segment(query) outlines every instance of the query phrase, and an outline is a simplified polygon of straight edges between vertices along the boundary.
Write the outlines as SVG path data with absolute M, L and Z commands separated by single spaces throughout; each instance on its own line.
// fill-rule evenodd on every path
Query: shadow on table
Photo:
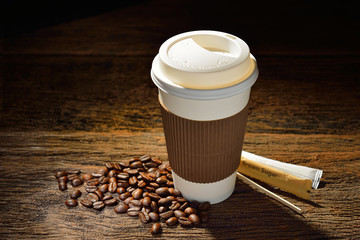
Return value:
M 306 239 L 318 239 L 329 238 L 326 234 L 320 230 L 306 222 L 306 216 L 298 215 L 291 210 L 270 199 L 264 195 L 254 190 L 248 186 L 238 181 L 233 195 L 228 199 L 221 203 L 213 205 L 211 209 L 209 222 L 202 227 L 208 228 L 209 232 L 217 239 Z

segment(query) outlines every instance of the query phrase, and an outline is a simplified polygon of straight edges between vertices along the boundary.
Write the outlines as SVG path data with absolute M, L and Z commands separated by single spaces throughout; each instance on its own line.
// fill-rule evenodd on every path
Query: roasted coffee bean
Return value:
M 156 158 L 152 158 L 151 161 L 157 164 L 158 166 L 162 164 L 162 161 L 160 159 Z
M 117 171 L 115 170 L 110 170 L 108 174 L 109 179 L 110 178 L 114 177 L 114 179 L 117 175 Z
M 117 177 L 118 179 L 125 180 L 129 179 L 129 174 L 124 172 L 122 172 L 118 174 Z
M 177 201 L 177 198 L 173 196 L 167 196 L 166 198 L 170 200 L 171 201 Z
M 129 207 L 126 205 L 122 203 L 118 205 L 114 208 L 114 211 L 117 213 L 126 213 Z
M 119 201 L 115 198 L 110 198 L 112 199 L 103 200 L 104 204 L 107 206 L 113 206 L 117 204 L 118 202 Z
M 183 211 L 190 205 L 188 204 L 190 203 L 186 202 L 182 204 L 179 209 Z
M 126 171 L 128 172 L 127 173 L 131 176 L 137 175 L 139 171 L 138 169 L 130 169 Z
M 190 201 L 189 203 L 189 207 L 191 207 L 195 209 L 197 209 L 199 206 L 199 202 L 195 200 L 194 201 Z
M 105 206 L 105 204 L 101 201 L 97 201 L 93 203 L 93 208 L 97 210 L 102 210 Z
M 77 169 L 73 169 L 71 170 L 67 170 L 67 174 L 70 175 L 74 175 L 72 174 L 77 175 L 78 175 L 82 172 L 81 171 Z
M 80 190 L 75 190 L 70 193 L 70 198 L 75 199 L 76 199 L 82 195 L 80 194 L 82 194 Z
M 72 180 L 77 179 L 80 177 L 76 174 L 69 174 L 67 177 L 69 181 L 74 181 Z
M 161 227 L 160 223 L 154 223 L 151 228 L 151 234 L 156 234 L 160 232 L 161 231 Z
M 178 219 L 175 217 L 170 217 L 170 218 L 166 220 L 166 225 L 171 226 L 173 226 L 177 224 L 178 223 Z
M 71 207 L 76 207 L 78 204 L 77 200 L 73 199 L 69 199 L 65 201 L 66 206 Z
M 175 216 L 179 218 L 182 217 L 186 217 L 186 215 L 183 211 L 179 210 L 175 210 L 174 213 Z
M 94 202 L 99 201 L 99 199 L 98 195 L 97 195 L 94 193 L 89 193 L 86 197 L 87 199 L 94 203 Z
M 62 176 L 57 179 L 58 180 L 58 184 L 59 183 L 62 181 L 67 183 L 68 181 L 68 177 L 66 176 Z
M 98 171 L 93 173 L 92 172 L 92 176 L 96 178 L 100 178 L 100 177 L 104 176 L 104 173 L 100 171 Z
M 93 206 L 93 202 L 86 198 L 83 199 L 79 202 L 84 206 L 88 208 L 91 208 Z
M 154 168 L 156 167 L 152 168 L 149 168 L 147 171 L 148 174 L 152 173 L 151 174 L 159 170 L 157 169 L 159 168 Z M 152 177 L 154 177 L 153 175 Z
M 105 184 L 109 183 L 109 177 L 103 176 L 102 175 L 99 179 L 100 184 Z
M 190 214 L 188 217 L 193 224 L 196 225 L 200 224 L 201 221 L 199 217 L 195 214 Z
M 144 207 L 140 210 L 142 211 L 146 211 L 144 212 L 150 213 L 151 211 L 151 207 Z
M 177 197 L 177 201 L 181 203 L 189 202 L 185 199 L 186 198 L 181 197 Z
M 108 191 L 111 193 L 115 193 L 117 188 L 117 183 L 115 182 L 111 182 L 110 184 L 109 182 Z
M 169 210 L 167 206 L 160 206 L 158 211 L 160 212 L 158 213 L 163 213 Z
M 101 185 L 98 189 L 100 192 L 104 193 L 108 192 L 108 186 L 110 185 L 106 184 Z
M 173 181 L 167 181 L 166 186 L 170 188 L 173 188 L 174 186 L 174 185 Z
M 60 171 L 56 173 L 55 176 L 57 179 L 64 176 L 67 176 L 69 174 L 65 171 Z
M 182 216 L 178 218 L 178 222 L 183 226 L 191 226 L 192 224 L 191 220 L 189 218 Z
M 84 174 L 80 177 L 85 181 L 87 181 L 93 178 L 94 177 L 90 174 L 86 173 L 87 174 Z
M 136 176 L 131 176 L 133 177 L 130 177 L 128 181 L 131 186 L 135 186 L 137 184 L 138 180 Z
M 147 186 L 146 185 L 145 190 L 150 193 L 151 192 L 155 192 L 155 188 Z
M 161 170 L 165 170 L 168 166 L 170 164 L 166 163 L 163 163 L 157 167 L 159 168 L 157 169 Z
M 174 211 L 172 210 L 170 210 L 159 214 L 160 218 L 163 219 L 168 219 L 174 215 Z
M 119 187 L 118 185 L 116 193 L 117 192 L 119 194 L 121 194 L 127 191 L 126 190 L 124 187 Z
M 98 187 L 96 186 L 86 186 L 85 189 L 86 192 L 91 193 L 96 192 L 94 191 L 98 190 Z
M 124 169 L 129 167 L 129 163 L 127 162 L 119 162 L 120 167 L 124 170 Z
M 109 162 L 106 162 L 105 165 L 105 167 L 109 170 L 113 169 L 113 163 Z
M 75 187 L 79 186 L 83 184 L 83 180 L 79 178 L 75 178 L 77 179 L 72 180 L 72 182 L 71 182 L 74 187 Z
M 187 207 L 184 211 L 184 213 L 188 216 L 192 214 L 196 214 L 197 213 L 196 209 L 195 209 L 191 207 Z
M 151 182 L 147 185 L 156 189 L 160 187 L 158 183 L 154 182 Z
M 127 209 L 127 214 L 130 216 L 134 217 L 139 215 L 140 210 L 137 208 L 131 208 Z
M 134 199 L 140 199 L 142 197 L 143 191 L 143 190 L 139 188 L 137 189 L 132 192 L 132 197 L 133 195 Z
M 158 200 L 158 205 L 161 206 L 166 205 L 172 202 L 171 201 L 171 200 L 167 198 L 162 198 Z
M 156 183 L 161 184 L 166 184 L 168 180 L 166 177 L 167 176 L 161 176 L 156 179 Z
M 140 210 L 142 207 L 142 203 L 138 200 L 134 199 L 130 201 L 128 205 L 129 205 L 130 208 L 138 208 Z
M 135 161 L 130 164 L 130 168 L 135 169 L 143 167 L 142 166 L 142 162 L 138 160 L 139 161 Z
M 209 219 L 209 217 L 208 212 L 204 211 L 203 211 L 199 213 L 199 217 L 202 223 L 203 221 L 204 223 L 208 221 Z
M 207 201 L 205 202 L 200 203 L 198 207 L 200 209 L 198 210 L 204 211 L 208 211 L 206 210 L 210 209 L 211 205 L 210 202 Z
M 160 220 L 160 216 L 155 212 L 150 212 L 149 215 L 150 219 L 155 222 Z
M 151 219 L 149 215 L 146 211 L 140 211 L 138 215 L 141 222 L 144 223 L 149 223 Z
M 144 191 L 142 196 L 143 198 L 148 197 L 149 193 L 149 192 Z
M 129 203 L 133 200 L 135 199 L 131 196 L 131 197 L 126 198 L 123 202 L 125 203 L 123 204 L 129 205 Z
M 169 194 L 172 196 L 177 197 L 181 197 L 181 192 L 178 190 L 174 188 L 169 188 Z
M 140 181 L 139 181 L 137 185 L 139 188 L 143 188 L 146 187 L 146 182 L 142 180 Z
M 113 163 L 113 168 L 116 170 L 121 171 L 122 169 L 120 164 L 118 163 Z
M 153 181 L 154 179 L 151 175 L 143 172 L 140 172 L 140 176 L 143 178 L 141 179 L 147 182 Z
M 113 182 L 117 183 L 117 181 L 116 177 L 109 177 L 109 184 Z
M 164 197 L 169 195 L 169 192 L 168 187 L 161 187 L 155 190 L 155 191 L 159 196 Z
M 67 189 L 67 183 L 63 181 L 61 181 L 61 183 L 60 181 L 58 185 L 59 189 L 59 190 L 63 191 Z
M 153 181 L 157 178 L 155 172 L 148 172 L 147 175 L 150 179 L 151 177 L 151 181 Z M 153 168 L 151 169 L 155 169 L 157 168 Z
M 127 180 L 118 180 L 117 186 L 120 187 L 128 188 L 130 185 Z
M 127 192 L 120 194 L 119 197 L 120 200 L 124 200 L 127 199 L 127 198 L 132 196 L 131 193 Z
M 151 203 L 151 208 L 153 212 L 158 213 L 159 210 L 157 202 L 153 201 Z
M 98 196 L 100 200 L 103 198 L 103 193 L 101 191 L 97 190 L 94 192 L 97 196 Z
M 150 161 L 151 159 L 152 158 L 148 155 L 143 155 L 145 156 L 141 156 L 139 159 L 140 161 L 144 163 Z
M 151 205 L 151 201 L 150 197 L 144 197 L 141 201 L 143 206 L 146 207 L 150 207 Z
M 88 181 L 85 183 L 89 186 L 98 186 L 100 183 L 98 179 L 92 179 Z
M 148 168 L 153 168 L 158 166 L 158 164 L 152 161 L 150 161 L 143 164 Z
M 169 209 L 176 210 L 180 208 L 180 203 L 176 201 L 172 201 L 171 206 L 170 204 Z
M 111 195 L 107 195 L 103 197 L 102 200 L 103 201 L 110 200 L 108 199 L 112 199 L 115 198 Z
M 171 173 L 167 173 L 166 175 L 168 180 L 172 181 L 173 179 L 172 174 Z
M 137 161 L 141 161 L 140 160 L 138 157 L 134 157 L 132 158 L 128 161 L 129 163 L 130 164 Z

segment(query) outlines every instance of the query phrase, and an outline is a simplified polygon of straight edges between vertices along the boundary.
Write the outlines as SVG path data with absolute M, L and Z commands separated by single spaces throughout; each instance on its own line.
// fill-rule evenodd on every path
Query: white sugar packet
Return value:
M 260 156 L 244 151 L 242 151 L 242 156 L 251 160 L 274 168 L 287 173 L 303 179 L 308 179 L 312 180 L 312 188 L 317 189 L 323 172 L 323 170 L 308 167 L 304 166 L 295 165 L 295 164 L 286 163 L 271 159 Z

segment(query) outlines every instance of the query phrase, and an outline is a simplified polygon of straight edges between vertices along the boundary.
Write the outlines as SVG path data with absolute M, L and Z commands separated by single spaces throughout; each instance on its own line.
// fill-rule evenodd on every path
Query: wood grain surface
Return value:
M 360 77 L 359 24 L 352 3 L 291 3 L 286 1 L 228 5 L 209 1 L 188 1 L 174 2 L 158 0 L 154 1 L 125 1 L 121 4 L 100 7 L 90 6 L 84 9 L 81 4 L 45 6 L 41 8 L 24 4 L 38 14 L 35 20 L 18 5 L 4 6 L 14 11 L 1 37 L 0 116 L 0 215 L 0 239 L 274 239 L 360 239 Z M 289 209 L 238 181 L 233 195 L 224 202 L 211 206 L 210 221 L 195 228 L 164 227 L 162 233 L 153 237 L 150 233 L 150 225 L 128 216 L 116 214 L 110 206 L 100 212 L 80 206 L 70 210 L 64 203 L 72 187 L 63 192 L 59 191 L 54 175 L 58 170 L 77 169 L 90 173 L 103 166 L 105 162 L 118 162 L 146 154 L 168 161 L 166 147 L 156 89 L 150 78 L 151 62 L 163 41 L 174 34 L 195 29 L 210 29 L 226 31 L 245 39 L 258 62 L 260 77 L 252 89 L 244 150 L 270 158 L 324 170 L 319 189 L 311 190 L 311 201 L 305 201 L 262 183 L 262 185 L 303 209 L 303 215 L 296 214 Z

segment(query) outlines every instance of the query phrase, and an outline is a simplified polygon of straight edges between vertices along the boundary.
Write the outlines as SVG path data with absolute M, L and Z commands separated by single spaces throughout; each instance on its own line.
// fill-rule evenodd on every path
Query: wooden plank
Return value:
M 80 206 L 74 209 L 68 209 L 64 203 L 70 190 L 59 192 L 54 175 L 57 170 L 70 169 L 81 169 L 86 172 L 91 172 L 103 165 L 107 161 L 124 161 L 135 155 L 150 154 L 163 160 L 167 161 L 164 136 L 161 129 L 154 129 L 154 131 L 133 133 L 125 130 L 105 132 L 2 132 L 0 136 L 1 163 L 2 173 L 0 177 L 0 187 L 5 198 L 1 198 L 0 204 L 2 209 L 1 230 L 2 239 L 26 236 L 30 238 L 59 238 L 65 236 L 76 238 L 87 238 L 122 237 L 133 239 L 150 237 L 149 231 L 150 225 L 143 225 L 139 220 L 126 216 L 115 214 L 110 206 L 100 213 Z M 304 210 L 304 216 L 299 216 L 287 208 L 257 192 L 238 181 L 233 195 L 224 202 L 213 206 L 210 212 L 211 220 L 197 228 L 165 227 L 160 239 L 187 238 L 210 239 L 230 239 L 247 238 L 266 239 L 275 237 L 279 239 L 300 238 L 331 238 L 338 237 L 350 239 L 360 233 L 357 227 L 360 222 L 359 209 L 360 204 L 359 185 L 359 151 L 354 151 L 351 143 L 360 144 L 359 135 L 344 135 L 340 137 L 331 135 L 316 135 L 264 134 L 250 133 L 246 135 L 245 150 L 287 162 L 323 169 L 324 173 L 320 189 L 312 191 L 310 202 L 304 201 L 283 192 L 269 188 Z M 331 147 L 337 145 L 336 149 Z

